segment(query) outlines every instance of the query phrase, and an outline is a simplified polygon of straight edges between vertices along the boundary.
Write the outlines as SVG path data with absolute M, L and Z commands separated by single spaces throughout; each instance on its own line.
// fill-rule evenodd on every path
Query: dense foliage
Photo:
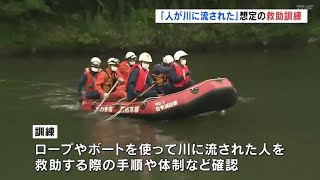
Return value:
M 98 49 L 103 50 L 111 48 L 189 48 L 206 45 L 219 46 L 223 45 L 232 46 L 278 44 L 306 43 L 309 39 L 318 39 L 320 32 L 319 19 L 320 9 L 319 0 L 292 0 L 288 1 L 270 0 L 208 0 L 204 1 L 194 0 L 120 0 L 113 1 L 106 0 L 2 0 L 0 4 L 0 16 L 1 20 L 0 29 L 1 36 L 0 49 L 18 49 L 39 50 L 59 48 L 64 50 L 87 49 Z M 314 4 L 314 9 L 309 12 L 309 24 L 154 24 L 154 9 L 159 8 L 269 8 L 296 8 L 296 4 Z

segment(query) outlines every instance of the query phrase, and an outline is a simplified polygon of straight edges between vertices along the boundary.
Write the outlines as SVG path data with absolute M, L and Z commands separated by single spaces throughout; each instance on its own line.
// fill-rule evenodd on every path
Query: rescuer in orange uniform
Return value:
M 83 85 L 85 88 L 85 97 L 89 99 L 99 99 L 100 97 L 99 92 L 94 89 L 94 86 L 97 73 L 101 72 L 102 70 L 100 66 L 101 65 L 101 61 L 99 58 L 95 57 L 93 57 L 90 62 L 91 63 L 91 67 L 85 68 L 85 69 L 81 77 L 77 90 L 79 98 L 80 104 L 82 101 L 82 95 L 83 97 L 81 90 L 82 92 Z
M 122 78 L 118 78 L 117 73 L 117 67 L 119 63 L 118 59 L 111 57 L 113 58 L 109 58 L 108 63 L 108 67 L 104 70 L 106 71 L 102 71 L 97 74 L 96 82 L 94 87 L 96 91 L 98 91 L 100 95 L 101 100 L 102 99 L 106 98 L 106 101 L 116 101 L 118 100 L 126 97 L 125 86 L 121 84 L 124 80 Z M 111 92 L 109 92 L 113 86 L 118 80 L 119 82 L 115 89 Z
M 155 83 L 152 78 L 149 74 L 149 67 L 151 62 L 152 64 L 152 59 L 149 53 L 144 52 L 140 54 L 139 59 L 140 63 L 138 63 L 132 66 L 131 69 L 127 83 L 126 87 L 127 97 L 127 101 L 131 101 L 135 98 L 140 98 L 140 95 L 143 91 L 154 83 Z M 159 96 L 155 90 L 149 90 L 149 91 L 145 93 L 141 98 L 156 97 Z
M 194 85 L 195 85 L 195 81 L 191 80 L 191 72 L 186 64 L 186 60 L 185 56 L 189 55 L 185 52 L 181 50 L 178 50 L 174 55 L 175 62 L 171 64 L 171 68 L 169 71 L 169 81 L 171 92 L 172 93 L 173 93 L 184 90 L 185 89 Z
M 130 71 L 131 67 L 136 64 L 137 56 L 136 57 L 135 53 L 131 52 L 127 52 L 125 56 L 125 59 L 119 64 L 118 69 L 118 76 L 122 78 L 124 81 L 125 86 L 127 82 L 126 82 L 128 78 Z

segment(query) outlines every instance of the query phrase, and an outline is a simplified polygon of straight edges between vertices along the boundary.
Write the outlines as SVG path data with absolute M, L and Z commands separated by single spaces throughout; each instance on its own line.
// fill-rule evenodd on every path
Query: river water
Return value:
M 158 179 L 260 179 L 319 179 L 318 164 L 319 156 L 318 152 L 320 135 L 319 131 L 320 123 L 319 102 L 320 52 L 316 50 L 287 50 L 274 52 L 262 52 L 190 54 L 188 63 L 194 79 L 199 81 L 220 76 L 229 78 L 239 92 L 239 101 L 235 106 L 227 110 L 225 116 L 217 114 L 211 114 L 179 120 L 151 121 L 117 118 L 108 123 L 103 121 L 108 115 L 99 114 L 92 116 L 78 109 L 75 88 L 80 75 L 90 59 L 90 55 L 74 58 L 1 58 L 0 65 L 0 75 L 1 115 L 2 119 L 1 124 L 2 141 L 1 150 L 1 179 L 78 179 L 141 179 L 145 180 Z M 130 164 L 132 159 L 153 160 L 158 163 L 161 159 L 185 159 L 185 164 L 189 159 L 197 161 L 198 170 L 193 172 L 185 165 L 182 171 L 176 172 L 171 169 L 166 172 L 159 172 L 159 165 L 149 172 L 147 166 L 143 166 L 143 172 L 134 172 L 127 169 L 121 173 L 117 167 L 112 171 L 103 169 L 97 172 L 87 170 L 80 172 L 74 164 L 70 171 L 66 173 L 63 162 L 60 172 L 49 171 L 49 159 L 57 159 L 61 160 L 71 159 L 76 161 L 80 159 L 88 160 L 97 158 L 103 161 L 110 159 L 117 163 L 118 159 L 128 159 Z M 73 141 L 74 145 L 81 143 L 88 146 L 98 142 L 104 147 L 115 147 L 116 142 L 126 150 L 126 145 L 131 143 L 138 148 L 141 143 L 149 143 L 153 146 L 160 146 L 165 149 L 161 155 L 139 156 L 139 148 L 136 156 L 129 156 L 123 151 L 118 157 L 114 151 L 104 151 L 94 157 L 87 152 L 80 157 L 74 149 L 67 156 L 62 155 L 65 149 L 58 151 L 47 151 L 46 155 L 35 155 L 35 144 L 44 144 L 48 147 L 61 147 L 61 144 L 70 144 Z M 258 148 L 252 152 L 260 152 L 265 142 L 271 155 L 233 155 L 230 148 L 229 155 L 196 155 L 192 156 L 180 155 L 169 155 L 164 145 L 186 143 L 202 145 L 213 143 L 220 145 L 227 144 L 231 146 L 235 143 L 241 145 L 246 153 L 246 145 L 250 143 Z M 53 124 L 58 125 L 58 140 L 32 140 L 32 126 L 36 124 Z M 203 159 L 222 159 L 236 159 L 238 171 L 213 171 L 211 164 L 203 167 L 210 168 L 210 171 L 200 171 L 200 165 Z M 47 171 L 37 172 L 35 168 L 35 162 L 38 158 L 48 160 Z M 273 145 L 278 143 L 284 148 L 283 155 L 276 155 L 273 151 Z M 159 60 L 161 56 L 154 56 L 154 60 Z M 109 55 L 103 55 L 105 60 Z M 199 148 L 204 152 L 206 148 Z

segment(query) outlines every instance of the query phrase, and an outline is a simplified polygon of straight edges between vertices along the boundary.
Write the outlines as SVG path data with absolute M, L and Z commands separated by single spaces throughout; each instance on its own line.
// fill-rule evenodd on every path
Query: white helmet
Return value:
M 177 51 L 174 55 L 174 59 L 177 60 L 178 60 L 182 57 L 188 55 L 187 53 L 181 50 Z
M 112 57 L 108 59 L 107 64 L 110 65 L 118 65 L 119 64 L 119 60 L 116 58 Z
M 152 61 L 151 55 L 148 53 L 144 52 L 142 53 L 141 53 L 139 57 L 139 61 L 141 61 L 151 63 Z
M 163 57 L 163 62 L 167 64 L 169 64 L 173 62 L 174 60 L 174 59 L 171 55 L 167 55 Z
M 125 56 L 126 59 L 132 58 L 131 59 L 137 58 L 138 57 L 134 54 L 136 53 L 134 53 L 130 51 L 131 52 L 127 52 Z
M 90 62 L 92 63 L 90 64 L 100 65 L 101 64 L 101 60 L 97 57 L 93 57 Z
M 99 58 L 95 57 L 93 57 L 90 62 L 91 62 L 91 70 L 94 72 L 99 72 L 100 68 L 101 60 Z

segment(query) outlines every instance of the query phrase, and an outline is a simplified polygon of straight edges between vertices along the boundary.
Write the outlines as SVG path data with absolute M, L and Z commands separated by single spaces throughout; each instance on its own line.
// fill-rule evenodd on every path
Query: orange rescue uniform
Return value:
M 109 93 L 109 92 L 118 78 L 116 73 L 110 70 L 112 69 L 108 68 L 106 70 L 98 73 L 96 78 L 95 87 L 94 85 L 95 90 L 99 92 L 101 99 L 103 99 L 104 92 L 105 93 Z M 118 100 L 126 97 L 125 85 L 124 85 L 119 82 L 117 86 L 109 96 L 106 101 L 116 101 Z
M 123 84 L 126 85 L 127 83 L 127 79 L 128 79 L 131 68 L 127 60 L 123 60 L 118 66 L 118 71 L 117 69 L 118 77 L 119 77 L 123 79 L 124 80 Z

